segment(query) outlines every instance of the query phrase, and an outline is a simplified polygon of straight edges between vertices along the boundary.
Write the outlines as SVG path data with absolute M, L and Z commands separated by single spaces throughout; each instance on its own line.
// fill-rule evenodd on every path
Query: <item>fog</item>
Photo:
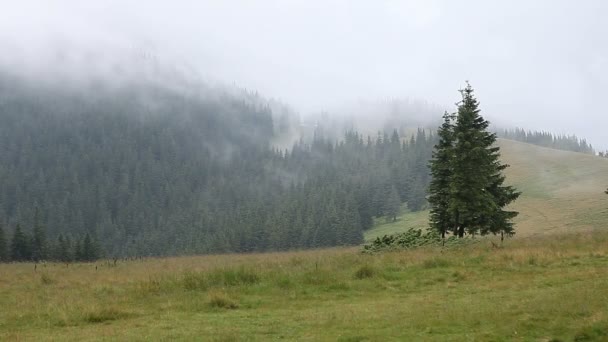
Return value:
M 14 1 L 2 0 L 0 16 L 0 62 L 3 67 L 35 77 L 69 72 L 72 78 L 92 72 L 112 76 L 158 66 L 194 75 L 206 81 L 236 85 L 288 103 L 304 115 L 321 111 L 336 112 L 361 102 L 395 98 L 431 103 L 441 109 L 452 110 L 459 97 L 457 91 L 468 79 L 477 91 L 483 114 L 496 124 L 576 134 L 586 138 L 597 148 L 608 149 L 608 117 L 604 98 L 608 91 L 607 2 L 603 1 L 429 1 L 161 1 L 155 0 L 141 1 L 109 0 L 96 2 L 27 0 Z

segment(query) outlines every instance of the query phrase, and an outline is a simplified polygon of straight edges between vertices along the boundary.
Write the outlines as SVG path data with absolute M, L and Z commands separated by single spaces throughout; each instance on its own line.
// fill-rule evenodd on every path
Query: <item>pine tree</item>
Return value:
M 46 235 L 44 229 L 40 223 L 39 212 L 37 206 L 35 210 L 34 223 L 34 228 L 32 240 L 32 259 L 35 261 L 45 260 L 47 257 L 47 246 Z
M 81 246 L 82 250 L 81 255 L 81 260 L 84 261 L 89 262 L 97 260 L 99 256 L 99 246 L 97 245 L 95 240 L 91 238 L 90 234 L 87 233 L 83 241 Z
M 512 187 L 503 185 L 505 178 L 501 173 L 508 165 L 501 165 L 499 149 L 495 144 L 496 135 L 487 131 L 489 124 L 479 113 L 478 102 L 474 96 L 472 87 L 468 84 L 466 88 L 461 90 L 462 100 L 459 105 L 455 124 L 451 128 L 451 118 L 444 116 L 444 122 L 439 131 L 441 143 L 437 145 L 431 167 L 434 178 L 431 187 L 431 200 L 432 204 L 431 223 L 443 236 L 450 228 L 456 236 L 463 237 L 465 233 L 472 234 L 501 234 L 501 236 L 515 234 L 511 220 L 519 213 L 512 211 L 507 211 L 503 208 L 519 197 L 520 193 Z
M 8 257 L 8 248 L 5 234 L 2 223 L 0 221 L 0 262 L 7 262 L 9 258 Z
M 393 186 L 390 190 L 388 196 L 385 200 L 384 209 L 384 213 L 386 216 L 386 220 L 389 221 L 395 222 L 396 218 L 399 213 L 401 202 L 397 189 Z
M 67 262 L 71 261 L 72 257 L 71 257 L 69 240 L 67 240 L 61 233 L 58 237 L 54 250 L 53 255 L 53 259 L 57 261 L 66 262 Z
M 430 221 L 431 227 L 437 231 L 444 239 L 446 233 L 454 229 L 455 225 L 452 219 L 449 211 L 450 197 L 450 186 L 452 174 L 452 168 L 451 164 L 453 156 L 453 149 L 454 137 L 453 126 L 454 115 L 446 112 L 443 117 L 444 121 L 437 133 L 439 140 L 434 150 L 432 158 L 430 162 L 430 168 L 432 177 L 429 188 L 429 196 L 428 201 L 431 207 L 430 212 Z
M 30 241 L 27 235 L 22 231 L 21 227 L 18 223 L 14 232 L 13 239 L 11 245 L 11 259 L 14 261 L 26 261 L 31 259 Z
M 500 164 L 497 155 L 495 162 L 495 169 L 491 183 L 487 190 L 493 195 L 496 205 L 496 211 L 491 215 L 486 224 L 481 230 L 481 234 L 484 235 L 489 233 L 496 234 L 500 233 L 501 237 L 501 241 L 504 240 L 504 236 L 511 236 L 515 234 L 512 219 L 518 215 L 518 212 L 504 210 L 503 208 L 518 198 L 522 194 L 511 186 L 504 186 L 505 177 L 502 173 L 503 170 L 509 166 L 506 164 Z
M 81 241 L 79 239 L 75 238 L 75 242 L 74 240 L 72 255 L 73 253 L 73 260 L 79 262 L 84 261 L 84 252 L 83 250 Z

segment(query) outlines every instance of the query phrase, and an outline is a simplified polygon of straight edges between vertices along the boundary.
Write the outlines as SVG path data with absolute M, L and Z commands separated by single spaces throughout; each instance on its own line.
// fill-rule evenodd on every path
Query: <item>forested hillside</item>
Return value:
M 0 81 L 0 222 L 4 223 L 6 240 L 11 239 L 18 223 L 25 234 L 24 243 L 6 253 L 24 259 L 70 259 L 82 254 L 82 247 L 88 234 L 108 257 L 275 250 L 355 244 L 362 242 L 363 231 L 371 227 L 373 217 L 394 218 L 404 201 L 412 211 L 424 207 L 428 178 L 426 166 L 435 138 L 422 130 L 406 139 L 393 132 L 371 137 L 349 132 L 338 142 L 324 138 L 319 128 L 312 141 L 301 140 L 289 149 L 274 148 L 273 139 L 293 130 L 287 113 L 275 114 L 271 103 L 251 94 L 203 87 L 171 87 L 145 81 L 114 84 L 91 82 L 79 86 L 48 83 L 37 84 L 3 74 Z

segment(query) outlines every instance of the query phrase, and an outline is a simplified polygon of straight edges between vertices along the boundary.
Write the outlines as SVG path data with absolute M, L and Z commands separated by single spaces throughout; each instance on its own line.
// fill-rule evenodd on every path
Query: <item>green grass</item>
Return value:
M 500 144 L 504 160 L 512 166 L 507 171 L 508 181 L 523 191 L 522 198 L 514 203 L 513 208 L 521 213 L 516 221 L 519 235 L 524 236 L 539 234 L 579 231 L 605 228 L 608 221 L 608 197 L 603 192 L 608 186 L 608 159 L 584 154 L 550 149 L 517 142 L 502 140 Z
M 502 248 L 493 248 L 488 240 L 471 246 L 449 249 L 431 248 L 371 255 L 362 254 L 354 248 L 267 254 L 210 256 L 157 259 L 121 263 L 116 267 L 88 264 L 48 264 L 35 271 L 32 264 L 0 264 L 0 340 L 15 341 L 73 340 L 159 340 L 262 341 L 275 339 L 321 341 L 448 340 L 458 341 L 485 340 L 501 341 L 520 340 L 601 340 L 608 329 L 608 273 L 608 232 L 598 231 L 573 234 L 548 235 L 508 240 Z
M 428 226 L 428 211 L 421 211 L 419 212 L 407 212 L 399 216 L 396 221 L 392 222 L 391 221 L 387 222 L 384 217 L 375 220 L 374 228 L 369 230 L 364 233 L 364 237 L 365 241 L 370 241 L 378 237 L 403 232 L 411 228 L 419 229 Z

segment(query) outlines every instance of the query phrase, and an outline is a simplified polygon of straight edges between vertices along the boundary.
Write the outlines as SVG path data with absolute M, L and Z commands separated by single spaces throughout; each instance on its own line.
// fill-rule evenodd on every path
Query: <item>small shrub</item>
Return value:
M 410 249 L 428 245 L 441 245 L 441 238 L 434 230 L 430 230 L 423 234 L 422 230 L 410 228 L 405 232 L 399 234 L 387 235 L 377 238 L 369 244 L 364 245 L 363 252 L 371 253 L 385 250 L 406 249 Z
M 390 235 L 385 235 L 382 237 L 378 237 L 373 241 L 363 246 L 363 253 L 372 253 L 384 251 L 410 249 L 418 248 L 424 246 L 442 246 L 445 248 L 455 248 L 478 242 L 479 240 L 471 237 L 459 238 L 455 236 L 451 236 L 444 240 L 441 237 L 435 230 L 428 230 L 424 233 L 422 229 L 415 229 L 411 228 L 402 233 Z
M 363 265 L 355 272 L 354 277 L 357 279 L 362 279 L 371 278 L 375 276 L 377 272 L 375 268 L 369 265 Z

